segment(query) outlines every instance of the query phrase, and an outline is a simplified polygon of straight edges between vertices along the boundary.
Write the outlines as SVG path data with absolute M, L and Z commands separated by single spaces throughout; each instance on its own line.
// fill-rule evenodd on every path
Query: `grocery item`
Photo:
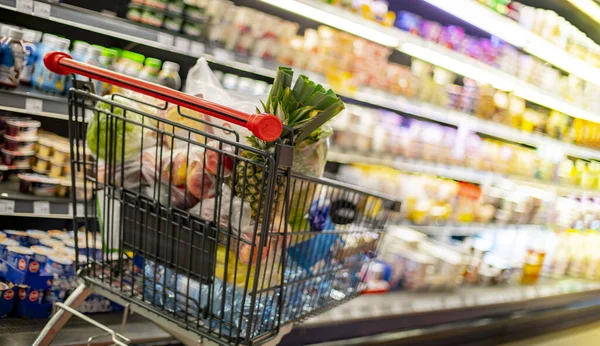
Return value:
M 41 89 L 49 92 L 58 93 L 64 93 L 66 89 L 66 81 L 67 76 L 59 75 L 49 71 L 44 65 L 43 60 L 43 56 L 49 51 L 59 51 L 68 53 L 68 48 L 70 44 L 70 40 L 51 36 L 45 47 L 45 49 L 40 52 L 40 56 L 36 65 L 36 72 L 39 68 L 40 73 L 37 77 L 36 85 Z
M 16 118 L 14 119 L 6 120 L 6 134 L 13 137 L 24 138 L 37 138 L 37 132 L 41 125 L 40 121 L 30 120 L 23 120 Z
M 56 187 L 58 183 L 58 180 L 50 178 L 46 176 L 38 174 L 27 174 L 18 174 L 20 182 L 19 188 L 20 192 L 27 193 L 31 193 L 34 195 L 44 197 L 50 197 L 55 195 L 56 191 Z
M 37 58 L 38 50 L 37 46 L 42 36 L 41 32 L 33 30 L 24 30 L 23 42 L 24 52 L 24 57 L 23 68 L 20 75 L 20 82 L 26 84 L 30 84 L 33 77 L 33 73 L 35 62 Z
M 2 156 L 2 161 L 5 165 L 14 166 L 21 168 L 29 168 L 31 165 L 35 154 L 34 151 L 27 151 L 29 152 L 21 151 L 11 151 L 7 149 L 0 149 Z
M 148 57 L 145 60 L 144 66 L 140 72 L 139 77 L 140 79 L 151 82 L 156 83 L 158 82 L 158 76 L 162 62 L 157 59 Z
M 5 133 L 4 138 L 4 148 L 10 151 L 23 152 L 28 152 L 33 151 L 38 140 L 38 137 L 24 136 L 11 136 Z
M 0 42 L 0 85 L 10 88 L 16 88 L 19 84 L 20 77 L 25 61 L 25 52 L 26 50 L 22 42 L 24 34 L 24 31 L 15 28 L 8 31 L 7 38 Z
M 162 69 L 158 75 L 158 83 L 168 87 L 175 90 L 181 90 L 181 78 L 179 74 L 180 66 L 176 63 L 169 61 L 165 61 L 162 67 Z
M 301 74 L 292 89 L 292 81 L 293 73 L 291 69 L 280 67 L 266 103 L 263 106 L 263 111 L 268 114 L 280 114 L 285 125 L 295 127 L 295 144 L 297 149 L 300 144 L 318 142 L 325 132 L 322 127 L 324 123 L 328 121 L 344 109 L 343 102 L 330 90 L 326 90 L 322 87 Z M 263 171 L 260 167 L 240 161 L 236 168 L 238 181 L 234 188 L 236 195 L 243 196 L 249 202 L 253 212 L 253 217 L 258 217 L 258 222 L 262 221 L 262 215 L 258 214 L 264 207 L 259 205 L 259 196 L 264 193 L 261 188 Z M 280 208 L 285 187 L 282 177 L 278 175 L 274 203 L 276 208 Z M 262 150 L 268 150 L 273 144 L 264 142 L 251 135 L 248 139 L 251 146 Z M 295 162 L 301 162 L 295 169 L 301 173 L 309 168 L 309 160 L 303 161 L 303 157 L 295 156 Z M 250 160 L 260 162 L 261 157 L 246 150 L 240 155 Z M 322 164 L 317 161 L 310 164 Z

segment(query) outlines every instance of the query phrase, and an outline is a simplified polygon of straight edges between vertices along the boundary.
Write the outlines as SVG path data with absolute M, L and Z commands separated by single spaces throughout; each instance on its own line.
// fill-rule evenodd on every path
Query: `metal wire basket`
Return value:
M 88 285 L 99 287 L 131 304 L 142 306 L 160 318 L 179 325 L 217 344 L 260 344 L 274 338 L 282 325 L 309 317 L 357 296 L 364 288 L 366 266 L 375 255 L 392 206 L 398 205 L 393 199 L 333 181 L 303 176 L 292 172 L 293 146 L 282 144 L 285 137 L 293 138 L 291 129 L 284 127 L 276 117 L 268 115 L 250 115 L 176 91 L 75 61 L 64 53 L 51 53 L 44 59 L 49 69 L 60 74 L 75 73 L 120 87 L 122 91 L 105 98 L 95 95 L 90 83 L 77 81 L 69 94 L 69 123 L 73 199 L 90 199 L 82 215 L 75 213 L 74 223 L 85 226 L 85 232 L 75 237 L 79 263 L 84 265 L 80 275 Z M 275 149 L 263 151 L 246 145 L 243 136 L 246 129 L 263 140 L 276 142 Z M 230 122 L 236 126 L 216 122 L 207 115 Z

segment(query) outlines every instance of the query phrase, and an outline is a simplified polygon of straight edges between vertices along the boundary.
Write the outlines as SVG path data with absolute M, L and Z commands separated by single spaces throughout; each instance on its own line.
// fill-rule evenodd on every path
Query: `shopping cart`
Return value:
M 73 204 L 82 199 L 96 202 L 84 204 L 84 211 L 74 210 L 74 227 L 84 226 L 74 239 L 82 283 L 57 310 L 34 345 L 48 345 L 77 307 L 92 293 L 101 295 L 126 307 L 126 311 L 142 314 L 186 344 L 275 344 L 297 322 L 322 312 L 357 296 L 364 290 L 367 266 L 375 255 L 391 211 L 400 205 L 395 199 L 334 181 L 303 176 L 292 172 L 293 134 L 276 116 L 245 113 L 167 88 L 73 60 L 65 53 L 51 52 L 43 59 L 49 70 L 60 75 L 76 74 L 111 85 L 121 91 L 106 97 L 95 95 L 92 81 L 74 80 L 74 88 L 69 91 L 69 132 L 71 147 L 71 171 Z M 258 138 L 276 144 L 266 151 L 245 145 L 244 131 L 249 131 Z M 128 340 L 112 331 L 113 340 L 124 343 Z M 215 117 L 229 123 L 214 122 Z

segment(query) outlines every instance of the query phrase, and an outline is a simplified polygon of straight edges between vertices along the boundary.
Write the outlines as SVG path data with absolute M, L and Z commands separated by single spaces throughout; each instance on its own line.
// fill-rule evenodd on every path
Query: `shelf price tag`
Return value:
M 35 1 L 34 4 L 33 11 L 36 16 L 44 18 L 49 18 L 51 15 L 51 6 L 50 4 L 39 1 Z
M 180 52 L 186 54 L 190 51 L 191 45 L 189 40 L 183 37 L 175 37 L 174 44 L 175 49 Z
M 50 203 L 47 201 L 34 201 L 33 206 L 34 214 L 39 215 L 50 215 Z
M 203 56 L 205 51 L 205 47 L 203 43 L 199 42 L 191 42 L 189 53 L 191 55 L 195 57 L 199 57 Z
M 10 215 L 14 214 L 15 210 L 15 201 L 13 200 L 0 200 L 0 214 L 9 215 Z
M 25 101 L 25 108 L 27 112 L 34 113 L 41 113 L 43 110 L 43 101 L 39 99 L 29 98 L 28 97 Z
M 16 2 L 15 7 L 17 11 L 22 12 L 28 14 L 32 14 L 33 10 L 33 0 L 16 0 Z
M 157 35 L 157 39 L 158 43 L 165 46 L 172 47 L 174 44 L 174 36 L 166 33 L 160 32 L 158 32 Z

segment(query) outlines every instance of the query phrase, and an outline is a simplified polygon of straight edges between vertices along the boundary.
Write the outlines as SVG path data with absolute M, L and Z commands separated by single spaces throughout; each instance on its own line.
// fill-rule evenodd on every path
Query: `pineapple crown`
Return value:
M 272 114 L 279 117 L 284 126 L 291 127 L 294 131 L 294 141 L 296 146 L 306 140 L 314 142 L 329 132 L 322 130 L 323 125 L 344 109 L 344 105 L 342 101 L 331 89 L 327 89 L 311 80 L 306 75 L 299 75 L 292 89 L 293 69 L 285 67 L 279 67 L 266 103 L 261 102 L 264 113 Z M 264 150 L 270 148 L 269 144 L 251 136 L 248 140 L 251 145 Z M 257 113 L 262 113 L 257 107 Z

